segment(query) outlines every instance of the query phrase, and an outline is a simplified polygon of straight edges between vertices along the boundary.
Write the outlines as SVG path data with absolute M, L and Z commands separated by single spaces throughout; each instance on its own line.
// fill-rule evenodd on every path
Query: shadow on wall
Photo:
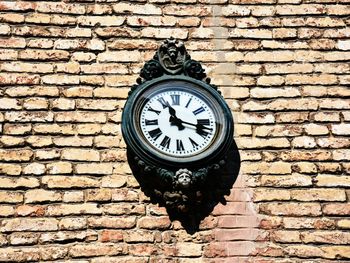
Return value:
M 146 179 L 153 174 L 149 174 L 145 177 L 133 157 L 134 155 L 128 149 L 128 159 L 130 167 L 135 177 L 139 183 L 143 192 L 150 198 L 152 203 L 156 203 L 160 206 L 165 207 L 168 213 L 170 220 L 179 220 L 186 231 L 191 234 L 199 230 L 200 222 L 210 214 L 218 203 L 225 205 L 226 203 L 225 195 L 229 195 L 234 183 L 238 176 L 240 168 L 240 156 L 235 142 L 233 141 L 227 156 L 225 167 L 216 171 L 210 173 L 202 184 L 198 186 L 198 189 L 190 189 L 187 193 L 184 189 L 181 194 L 169 193 L 169 198 L 172 202 L 168 202 L 162 198 L 159 198 L 155 189 L 155 185 Z M 187 207 L 191 207 L 191 209 L 184 211 L 179 211 L 177 199 L 181 199 L 178 203 L 185 203 Z

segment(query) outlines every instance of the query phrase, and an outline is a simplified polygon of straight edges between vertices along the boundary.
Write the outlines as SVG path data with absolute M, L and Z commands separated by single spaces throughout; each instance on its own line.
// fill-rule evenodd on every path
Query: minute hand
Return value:
M 191 123 L 181 120 L 183 124 L 185 124 L 193 126 L 197 128 L 198 129 L 203 129 L 201 130 L 205 129 L 210 130 L 214 130 L 211 128 L 203 126 L 205 125 L 199 124 L 195 124 Z

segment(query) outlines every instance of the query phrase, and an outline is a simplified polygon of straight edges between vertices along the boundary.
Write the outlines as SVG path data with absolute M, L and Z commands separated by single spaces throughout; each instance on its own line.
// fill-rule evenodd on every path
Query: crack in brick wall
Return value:
M 132 262 L 136 263 L 169 262 L 189 263 L 280 262 L 347 262 L 350 257 L 349 151 L 350 119 L 350 50 L 350 9 L 348 0 L 147 0 L 124 1 L 112 0 L 2 1 L 0 7 L 0 262 L 74 262 L 85 263 Z M 184 41 L 191 56 L 202 63 L 213 83 L 218 85 L 231 109 L 235 120 L 235 137 L 242 160 L 240 174 L 224 206 L 220 204 L 200 225 L 200 231 L 192 235 L 188 234 L 177 221 L 171 222 L 164 208 L 153 205 L 141 191 L 126 161 L 125 145 L 120 132 L 122 109 L 130 87 L 136 80 L 144 62 L 152 58 L 159 44 L 170 35 Z

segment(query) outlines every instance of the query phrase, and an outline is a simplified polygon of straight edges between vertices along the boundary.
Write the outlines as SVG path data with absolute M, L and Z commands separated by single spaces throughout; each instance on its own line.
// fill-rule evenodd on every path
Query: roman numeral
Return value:
M 147 120 L 146 118 L 145 123 L 145 125 L 158 125 L 158 120 L 157 119 L 151 120 Z
M 152 140 L 156 140 L 162 135 L 162 131 L 158 128 L 150 131 L 149 130 L 149 135 L 154 139 Z
M 193 112 L 194 115 L 197 115 L 205 111 L 206 110 L 202 107 L 199 108 L 194 111 Z
M 163 107 L 163 109 L 167 107 L 169 104 L 162 96 L 161 98 L 157 99 L 162 105 Z
M 202 129 L 197 129 L 196 132 L 201 136 L 204 138 L 206 138 L 207 137 L 209 133 L 205 131 Z
M 185 150 L 183 144 L 182 140 L 178 140 L 177 138 L 176 143 L 177 151 L 184 151 Z
M 188 105 L 189 107 L 191 100 L 192 102 L 192 98 L 190 98 L 185 107 L 188 108 Z
M 172 105 L 180 105 L 180 95 L 171 95 L 172 103 Z
M 198 144 L 189 137 L 189 139 L 193 147 L 193 148 L 198 147 Z
M 160 144 L 162 147 L 165 147 L 169 149 L 171 139 L 167 136 L 166 135 Z
M 198 119 L 197 122 L 199 125 L 205 125 L 203 126 L 210 125 L 210 120 L 208 119 Z
M 156 113 L 158 115 L 162 112 L 160 111 L 152 109 L 154 108 L 149 107 L 148 111 L 150 111 Z

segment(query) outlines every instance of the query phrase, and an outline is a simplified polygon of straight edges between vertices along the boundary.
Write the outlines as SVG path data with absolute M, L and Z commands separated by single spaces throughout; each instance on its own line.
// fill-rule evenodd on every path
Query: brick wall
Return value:
M 36 261 L 94 263 L 123 262 L 211 262 L 215 263 L 248 262 L 342 262 L 350 258 L 350 206 L 349 202 L 350 170 L 350 122 L 350 51 L 350 6 L 348 0 L 142 0 L 123 2 L 110 0 L 68 0 L 64 1 L 1 1 L 0 6 L 0 133 L 0 262 L 21 262 Z M 236 139 L 242 160 L 240 175 L 227 199 L 227 205 L 218 205 L 202 223 L 198 232 L 192 235 L 186 233 L 178 222 L 170 222 L 164 209 L 151 204 L 140 190 L 126 162 L 125 145 L 120 135 L 121 113 L 129 87 L 133 84 L 144 62 L 152 57 L 159 43 L 171 36 L 184 40 L 192 57 L 202 62 L 214 83 L 218 84 L 234 114 Z

